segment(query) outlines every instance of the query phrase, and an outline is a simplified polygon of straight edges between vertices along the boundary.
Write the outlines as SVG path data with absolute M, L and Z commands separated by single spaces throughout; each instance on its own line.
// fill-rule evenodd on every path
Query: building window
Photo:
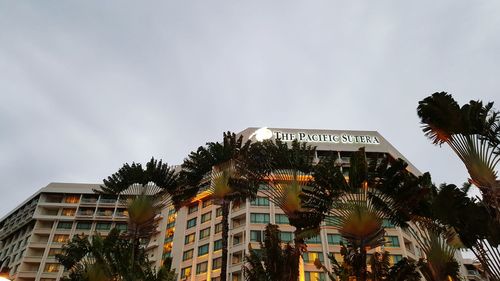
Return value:
M 201 256 L 207 254 L 209 250 L 209 244 L 204 244 L 206 245 L 199 246 L 198 249 L 198 256 Z
M 111 228 L 111 223 L 97 223 L 96 226 L 96 230 L 110 230 Z
M 208 200 L 204 200 L 202 203 L 202 208 L 205 208 L 212 205 L 213 203 L 214 202 L 210 199 L 206 199 Z
M 395 225 L 388 219 L 383 219 L 382 226 L 385 228 L 395 228 Z
M 181 260 L 185 261 L 191 259 L 192 259 L 193 255 L 193 249 L 189 249 L 191 250 L 185 251 L 183 253 L 183 259 Z
M 214 249 L 212 250 L 217 251 L 221 249 L 222 249 L 222 239 L 220 239 L 215 241 L 214 242 L 214 246 L 213 244 Z
M 212 268 L 212 270 L 215 270 L 221 268 L 222 264 L 222 258 L 221 257 L 213 259 Z
M 275 217 L 276 224 L 289 224 L 289 220 L 287 216 L 283 214 L 276 214 Z
M 57 263 L 47 263 L 44 268 L 44 272 L 58 272 L 59 268 L 59 264 Z
M 64 203 L 73 203 L 71 204 L 77 203 L 79 202 L 80 196 L 78 195 L 67 195 L 64 201 L 66 202 Z
M 51 248 L 48 253 L 48 257 L 54 257 L 58 254 L 61 254 L 62 253 L 62 249 L 60 248 Z
M 396 236 L 386 236 L 385 239 L 385 246 L 388 247 L 398 247 L 400 246 L 398 237 Z
M 195 226 L 196 226 L 197 218 L 194 218 L 187 221 L 187 229 L 191 228 Z
M 251 230 L 250 233 L 250 241 L 255 242 L 262 242 L 262 231 Z
M 199 239 L 203 239 L 206 238 L 210 236 L 210 227 L 206 228 L 202 230 L 200 230 L 199 237 Z
M 69 235 L 65 235 L 57 234 L 58 235 L 54 235 L 53 240 L 54 243 L 67 243 L 69 239 Z
M 304 272 L 305 276 L 305 281 L 326 281 L 326 278 L 324 273 L 322 272 Z
M 233 264 L 238 264 L 242 262 L 243 260 L 243 256 L 242 252 L 237 252 L 232 254 L 232 264 L 235 265 Z
M 73 224 L 72 222 L 59 222 L 57 226 L 57 229 L 71 229 Z
M 121 223 L 117 223 L 115 226 L 115 228 L 121 231 L 127 231 L 128 229 L 128 225 L 126 224 Z
M 191 266 L 184 268 L 181 269 L 181 279 L 185 279 L 191 276 Z
M 395 264 L 402 260 L 402 255 L 391 255 L 390 254 L 389 259 L 390 264 Z
M 222 231 L 222 223 L 219 223 L 215 225 L 215 233 L 223 232 Z
M 324 221 L 326 226 L 335 226 L 339 227 L 341 224 L 340 218 L 335 216 L 327 216 Z
M 92 222 L 77 222 L 76 229 L 79 230 L 90 230 L 92 225 Z
M 203 223 L 211 219 L 211 212 L 206 212 L 208 213 L 202 214 L 201 219 L 201 223 Z
M 216 210 L 216 218 L 221 217 L 222 217 L 222 208 L 220 207 L 219 206 Z
M 202 274 L 207 272 L 207 270 L 208 262 L 204 262 L 197 264 L 196 269 L 196 274 Z
M 62 216 L 74 216 L 76 212 L 76 209 L 74 209 L 64 208 L 62 211 Z
M 284 242 L 289 242 L 293 240 L 293 234 L 292 232 L 288 232 L 280 231 L 279 234 L 280 240 Z
M 197 211 L 198 209 L 198 203 L 197 203 L 194 205 L 189 206 L 188 210 L 188 214 L 191 214 Z
M 327 234 L 327 236 L 328 244 L 333 245 L 340 245 L 340 243 L 342 240 L 342 236 L 339 234 Z
M 251 203 L 252 206 L 269 206 L 269 199 L 265 197 L 258 197 L 254 199 L 256 200 L 252 200 Z
M 321 244 L 321 239 L 319 235 L 313 237 L 306 239 L 305 238 L 305 242 L 308 244 Z
M 323 254 L 322 252 L 306 252 L 303 254 L 303 258 L 304 262 L 309 263 L 314 263 L 316 259 L 317 259 L 322 262 L 324 261 Z
M 190 234 L 186 236 L 185 237 L 185 245 L 189 244 L 194 243 L 195 237 L 195 233 L 191 233 L 193 234 Z
M 262 223 L 266 224 L 269 223 L 270 219 L 270 215 L 269 214 L 261 213 L 250 213 L 251 223 Z

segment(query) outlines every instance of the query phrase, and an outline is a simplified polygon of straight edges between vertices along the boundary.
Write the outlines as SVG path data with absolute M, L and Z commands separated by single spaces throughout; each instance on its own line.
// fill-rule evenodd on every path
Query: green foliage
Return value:
M 390 268 L 388 276 L 386 280 L 389 281 L 421 281 L 421 276 L 418 270 L 418 266 L 417 266 L 416 262 L 408 260 L 407 258 L 404 258 Z
M 264 233 L 264 241 L 260 243 L 260 250 L 255 250 L 249 244 L 249 254 L 246 255 L 243 270 L 247 281 L 295 281 L 298 279 L 299 271 L 299 263 L 297 257 L 298 251 L 289 244 L 283 245 L 283 244 L 279 237 L 279 226 L 270 224 L 266 226 Z

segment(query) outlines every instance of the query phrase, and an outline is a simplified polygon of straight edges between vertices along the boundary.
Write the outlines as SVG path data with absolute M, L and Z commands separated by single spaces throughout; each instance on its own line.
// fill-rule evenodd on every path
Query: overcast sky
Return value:
M 461 183 L 467 179 L 465 168 L 448 147 L 434 147 L 423 135 L 416 113 L 417 102 L 436 91 L 449 91 L 461 104 L 471 99 L 500 102 L 500 1 L 239 1 L 0 1 L 0 217 L 49 182 L 100 182 L 127 162 L 145 162 L 152 156 L 166 160 L 170 164 L 180 164 L 188 153 L 206 142 L 220 140 L 224 130 L 240 131 L 251 126 L 336 129 L 377 130 L 418 168 L 432 173 L 435 182 Z

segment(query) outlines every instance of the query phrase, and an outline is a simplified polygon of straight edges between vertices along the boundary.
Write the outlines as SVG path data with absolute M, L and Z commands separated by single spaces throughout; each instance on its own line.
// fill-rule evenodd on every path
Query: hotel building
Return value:
M 126 228 L 126 209 L 115 197 L 99 196 L 93 193 L 93 188 L 98 188 L 98 184 L 80 184 L 52 183 L 36 193 L 0 221 L 0 260 L 11 269 L 11 277 L 17 280 L 58 280 L 63 274 L 63 268 L 57 264 L 54 255 L 60 251 L 62 245 L 75 234 L 101 232 L 105 235 L 112 227 Z M 151 239 L 148 249 L 151 261 L 159 266 L 166 255 L 172 257 L 172 265 L 178 274 L 178 280 L 219 280 L 221 261 L 222 232 L 221 217 L 222 213 L 220 207 L 212 203 L 209 195 L 199 195 L 190 205 L 175 212 L 171 207 L 162 211 L 157 235 Z M 245 139 L 258 140 L 279 138 L 284 141 L 300 140 L 317 147 L 316 161 L 328 155 L 336 155 L 341 161 L 343 172 L 348 173 L 350 156 L 361 147 L 365 147 L 367 157 L 377 159 L 381 157 L 401 158 L 408 162 L 408 170 L 416 175 L 421 173 L 376 131 L 351 131 L 248 128 L 240 133 Z M 280 236 L 283 241 L 292 241 L 294 228 L 288 224 L 288 219 L 280 209 L 260 192 L 257 199 L 240 204 L 231 204 L 229 220 L 229 241 L 228 280 L 236 281 L 243 280 L 242 267 L 250 243 L 255 250 L 263 238 L 264 227 L 269 223 L 278 224 L 281 232 Z M 340 259 L 339 253 L 341 237 L 336 226 L 329 223 L 323 223 L 319 236 L 307 240 L 308 252 L 304 254 L 301 272 L 304 281 L 327 280 L 325 274 L 316 269 L 313 263 L 317 257 L 330 269 L 330 263 L 326 255 L 333 253 Z M 390 252 L 390 260 L 394 263 L 405 257 L 417 261 L 421 256 L 420 249 L 410 233 L 392 225 L 389 221 L 383 221 L 386 228 L 386 243 L 382 250 Z

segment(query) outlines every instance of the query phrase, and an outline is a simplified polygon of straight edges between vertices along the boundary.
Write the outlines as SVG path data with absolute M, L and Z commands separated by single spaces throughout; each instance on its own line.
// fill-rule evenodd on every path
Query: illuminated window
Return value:
M 56 234 L 58 235 L 54 235 L 53 240 L 53 242 L 58 243 L 67 243 L 69 239 L 69 235 Z
M 78 195 L 67 195 L 64 201 L 66 203 L 78 203 L 80 199 L 80 196 Z
M 315 263 L 313 262 L 317 259 L 322 262 L 324 261 L 323 254 L 322 252 L 306 252 L 303 254 L 303 258 L 304 262 L 309 263 Z
M 74 216 L 76 212 L 76 209 L 70 209 L 64 208 L 62 211 L 62 216 Z
M 208 262 L 203 262 L 198 264 L 197 263 L 196 270 L 196 274 L 202 274 L 207 272 Z
M 305 276 L 305 280 L 308 281 L 326 281 L 325 273 L 321 272 L 304 272 Z
M 194 243 L 195 237 L 195 233 L 191 233 L 193 234 L 190 234 L 186 236 L 185 237 L 185 245 L 189 244 Z
M 199 246 L 198 249 L 198 256 L 201 256 L 207 254 L 209 250 L 209 244 L 204 244 L 206 245 Z
M 251 205 L 254 206 L 269 206 L 269 199 L 265 197 L 258 197 L 254 199 L 256 200 L 251 201 Z
M 200 230 L 199 237 L 199 239 L 203 239 L 209 237 L 210 235 L 210 227 L 208 228 L 206 228 L 202 230 Z
M 214 246 L 213 244 L 214 250 L 214 251 L 218 251 L 218 250 L 222 249 L 222 239 L 221 239 L 214 241 Z
M 183 261 L 187 260 L 192 259 L 193 255 L 193 251 L 194 253 L 193 249 L 189 249 L 191 250 L 185 251 L 183 253 Z
M 191 228 L 195 226 L 196 226 L 197 218 L 194 218 L 187 221 L 187 229 Z
M 275 217 L 276 224 L 289 224 L 289 221 L 287 216 L 283 214 L 276 214 Z
M 391 255 L 390 254 L 389 259 L 390 264 L 395 264 L 402 260 L 402 256 L 400 255 Z
M 396 236 L 386 236 L 385 239 L 385 246 L 388 247 L 398 247 L 400 246 L 398 237 Z
M 191 276 L 191 266 L 184 268 L 181 269 L 181 279 L 185 279 Z
M 269 214 L 261 213 L 250 213 L 251 223 L 262 223 L 266 224 L 269 223 L 270 219 L 270 215 Z
M 58 272 L 59 270 L 59 264 L 55 263 L 48 263 L 46 264 L 45 265 L 44 272 Z
M 208 213 L 202 214 L 201 219 L 201 223 L 203 223 L 211 219 L 211 212 L 206 212 Z
M 215 270 L 221 268 L 222 264 L 222 258 L 221 257 L 213 259 L 212 266 L 212 270 Z

